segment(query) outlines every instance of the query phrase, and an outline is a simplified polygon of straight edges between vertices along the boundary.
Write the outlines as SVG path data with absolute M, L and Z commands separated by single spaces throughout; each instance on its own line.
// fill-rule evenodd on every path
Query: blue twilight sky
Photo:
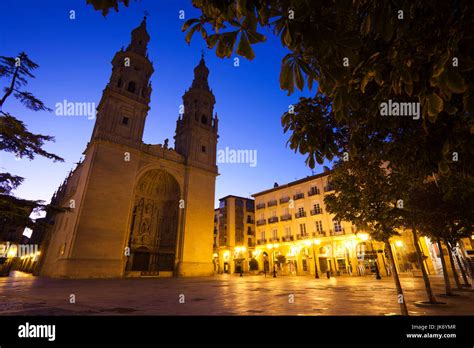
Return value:
M 153 92 L 144 137 L 145 143 L 162 143 L 166 137 L 172 143 L 178 111 L 184 91 L 191 85 L 194 70 L 204 47 L 206 63 L 210 70 L 209 82 L 216 98 L 215 110 L 220 117 L 218 149 L 242 149 L 257 150 L 257 166 L 251 167 L 247 164 L 219 164 L 216 192 L 216 205 L 218 198 L 230 194 L 245 196 L 272 187 L 274 182 L 282 184 L 311 174 L 311 170 L 305 166 L 304 157 L 285 147 L 289 134 L 283 134 L 280 117 L 290 104 L 298 102 L 299 93 L 289 96 L 279 88 L 278 80 L 281 60 L 286 53 L 278 38 L 267 32 L 267 42 L 254 46 L 256 57 L 252 62 L 241 57 L 239 67 L 234 67 L 232 59 L 218 59 L 213 51 L 208 50 L 200 35 L 196 35 L 190 45 L 186 44 L 181 28 L 184 21 L 179 18 L 179 11 L 184 9 L 186 19 L 196 17 L 199 12 L 191 6 L 191 0 L 150 0 L 132 1 L 129 7 L 116 12 L 112 10 L 106 18 L 83 0 L 51 0 L 47 1 L 29 0 L 1 0 L 0 5 L 0 56 L 15 56 L 22 50 L 41 67 L 35 73 L 36 77 L 26 88 L 53 109 L 56 103 L 66 100 L 76 102 L 93 102 L 97 105 L 111 72 L 111 61 L 116 51 L 129 43 L 131 30 L 141 23 L 145 9 L 149 14 L 147 22 L 151 40 L 148 47 L 149 56 L 154 64 L 155 71 L 152 76 Z M 11 98 L 4 106 L 4 110 L 24 121 L 32 132 L 56 136 L 56 142 L 47 144 L 46 149 L 63 157 L 66 162 L 58 163 L 39 157 L 32 161 L 24 159 L 18 160 L 11 154 L 0 153 L 0 169 L 25 177 L 25 181 L 14 194 L 22 198 L 49 200 L 55 190 L 79 159 L 90 137 L 95 122 L 85 117 L 60 117 L 48 112 L 32 112 Z M 69 10 L 76 10 L 76 20 L 69 19 Z M 8 80 L 2 79 L 0 85 L 2 90 Z M 314 172 L 320 172 L 322 167 L 317 167 Z

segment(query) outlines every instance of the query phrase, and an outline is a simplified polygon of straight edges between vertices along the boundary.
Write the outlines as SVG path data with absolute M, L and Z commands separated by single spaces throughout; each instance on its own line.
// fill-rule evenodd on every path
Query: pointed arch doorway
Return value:
M 130 256 L 127 262 L 126 271 L 155 272 L 163 271 L 170 272 L 174 271 L 177 246 L 177 241 L 179 221 L 179 211 L 180 189 L 179 184 L 173 176 L 164 170 L 156 169 L 147 172 L 140 177 L 135 188 L 129 239 Z

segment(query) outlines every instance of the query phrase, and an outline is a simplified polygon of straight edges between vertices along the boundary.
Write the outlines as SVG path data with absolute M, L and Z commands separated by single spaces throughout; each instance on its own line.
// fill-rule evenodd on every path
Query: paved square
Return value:
M 246 275 L 241 278 L 237 275 L 221 275 L 205 278 L 107 279 L 76 280 L 60 279 L 36 278 L 17 272 L 14 277 L 0 278 L 0 315 L 7 315 L 380 315 L 399 314 L 399 309 L 392 278 L 384 278 L 378 281 L 370 277 L 344 277 L 315 279 L 311 277 L 299 276 L 266 277 L 259 275 Z M 414 302 L 426 300 L 422 278 L 401 278 L 410 315 L 474 315 L 474 291 L 455 291 L 459 296 L 448 298 L 436 297 L 448 304 L 435 307 L 417 307 Z M 444 292 L 442 277 L 431 277 L 434 292 L 437 296 Z M 72 305 L 69 301 L 71 293 L 75 295 L 76 303 Z

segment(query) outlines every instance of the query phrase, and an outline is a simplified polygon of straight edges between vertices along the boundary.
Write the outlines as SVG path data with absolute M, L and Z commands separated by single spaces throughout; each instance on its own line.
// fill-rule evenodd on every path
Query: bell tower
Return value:
M 194 79 L 191 87 L 183 94 L 184 114 L 180 115 L 177 121 L 175 137 L 175 148 L 178 153 L 186 157 L 188 164 L 210 168 L 214 168 L 216 164 L 216 151 L 218 135 L 218 120 L 217 115 L 213 118 L 213 111 L 215 102 L 215 98 L 208 84 L 208 79 L 209 71 L 205 64 L 203 55 L 200 61 L 194 70 Z
M 97 109 L 97 119 L 91 139 L 114 136 L 115 141 L 141 142 L 144 130 L 145 121 L 149 108 L 150 97 L 152 89 L 149 80 L 154 70 L 147 53 L 147 45 L 150 39 L 146 26 L 146 16 L 139 26 L 132 31 L 131 41 L 126 50 L 122 49 L 116 53 L 112 61 L 112 73 L 109 82 L 104 90 L 103 94 Z

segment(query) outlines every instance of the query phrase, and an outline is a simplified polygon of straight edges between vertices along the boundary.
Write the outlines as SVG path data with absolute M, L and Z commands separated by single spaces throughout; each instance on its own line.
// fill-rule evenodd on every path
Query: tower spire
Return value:
M 131 36 L 131 41 L 128 47 L 127 46 L 127 51 L 131 51 L 139 54 L 143 56 L 146 56 L 147 45 L 150 39 L 147 29 L 146 24 L 147 16 L 145 15 L 140 25 L 132 31 Z
M 209 91 L 208 79 L 209 71 L 205 63 L 204 57 L 204 53 L 202 52 L 201 58 L 199 64 L 195 67 L 194 72 L 194 79 L 192 84 L 192 88 L 201 89 Z

